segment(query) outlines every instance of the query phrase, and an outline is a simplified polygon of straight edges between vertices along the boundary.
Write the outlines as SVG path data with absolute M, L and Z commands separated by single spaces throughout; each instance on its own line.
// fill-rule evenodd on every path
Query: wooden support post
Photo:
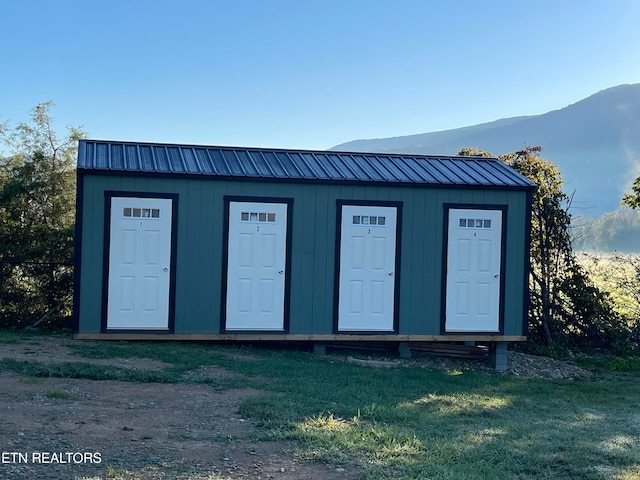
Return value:
M 496 371 L 501 372 L 505 372 L 508 367 L 507 342 L 492 342 L 490 350 L 490 360 Z
M 326 355 L 326 345 L 321 343 L 314 343 L 314 354 L 321 355 Z
M 402 358 L 411 358 L 411 352 L 410 347 L 408 343 L 401 343 L 399 344 L 398 345 L 398 353 L 401 359 Z

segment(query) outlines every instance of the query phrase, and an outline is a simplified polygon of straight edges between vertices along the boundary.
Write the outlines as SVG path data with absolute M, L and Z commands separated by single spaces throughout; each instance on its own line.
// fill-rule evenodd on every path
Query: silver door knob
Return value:
M 164 272 L 168 272 L 169 271 L 168 267 L 164 267 L 163 270 Z
M 394 274 L 394 272 L 390 272 L 389 271 L 388 276 L 393 276 Z
M 495 278 L 499 278 L 499 274 L 495 274 L 494 277 Z
M 278 273 L 281 275 L 284 273 L 283 269 L 282 271 L 281 269 Z

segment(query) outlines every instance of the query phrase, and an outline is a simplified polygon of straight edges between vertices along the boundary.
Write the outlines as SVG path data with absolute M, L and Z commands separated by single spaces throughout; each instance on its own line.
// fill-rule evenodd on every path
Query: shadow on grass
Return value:
M 269 370 L 273 388 L 281 394 L 246 399 L 241 406 L 241 413 L 261 420 L 264 438 L 295 440 L 303 445 L 301 455 L 315 460 L 338 463 L 358 462 L 368 478 L 404 478 L 409 479 L 444 478 L 577 478 L 586 479 L 619 478 L 640 479 L 640 413 L 638 381 L 613 377 L 590 380 L 558 381 L 526 379 L 495 374 L 481 375 L 470 372 L 437 372 L 416 368 L 399 368 L 383 371 L 324 361 L 307 360 L 296 367 L 285 360 L 278 372 Z
M 165 383 L 172 383 L 177 379 L 172 373 L 163 371 L 155 371 L 135 370 L 110 366 L 104 366 L 81 362 L 66 362 L 45 364 L 37 361 L 22 361 L 6 358 L 0 360 L 0 370 L 9 371 L 29 377 L 45 377 L 86 379 L 93 380 L 111 380 L 146 383 L 150 382 Z

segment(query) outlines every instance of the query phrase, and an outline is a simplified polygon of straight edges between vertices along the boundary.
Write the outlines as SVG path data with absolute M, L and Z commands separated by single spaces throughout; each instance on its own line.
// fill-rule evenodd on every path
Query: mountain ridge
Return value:
M 475 147 L 499 155 L 521 149 L 527 146 L 541 146 L 543 150 L 541 156 L 559 166 L 566 184 L 565 189 L 569 194 L 575 191 L 574 209 L 584 210 L 587 215 L 597 216 L 617 208 L 623 195 L 640 171 L 640 84 L 625 84 L 603 90 L 565 107 L 537 115 L 528 115 L 504 118 L 484 123 L 447 130 L 387 138 L 355 140 L 338 145 L 330 149 L 360 152 L 377 152 L 407 154 L 453 155 L 465 147 Z

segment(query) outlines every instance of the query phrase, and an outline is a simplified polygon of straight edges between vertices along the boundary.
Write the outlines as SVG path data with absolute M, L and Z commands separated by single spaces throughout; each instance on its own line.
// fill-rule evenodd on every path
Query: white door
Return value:
M 227 275 L 226 319 L 225 329 L 230 330 L 284 330 L 284 307 L 286 262 L 287 204 L 278 203 L 229 202 L 228 260 Z
M 338 331 L 394 331 L 394 305 L 396 250 L 396 235 L 397 211 L 396 207 L 343 205 L 341 222 L 338 327 Z
M 107 315 L 107 329 L 169 329 L 169 302 L 172 216 L 172 199 L 150 198 L 111 197 Z
M 498 332 L 499 328 L 502 210 L 450 209 L 448 229 L 445 331 L 450 332 Z

